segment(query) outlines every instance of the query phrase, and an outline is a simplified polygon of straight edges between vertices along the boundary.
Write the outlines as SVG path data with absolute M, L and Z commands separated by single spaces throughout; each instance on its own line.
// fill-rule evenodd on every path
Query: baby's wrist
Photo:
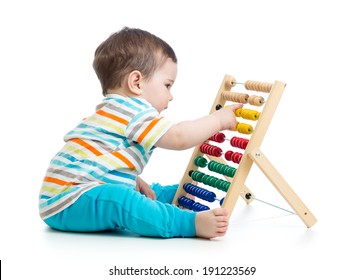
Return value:
M 220 112 L 218 111 L 210 115 L 213 119 L 215 124 L 216 124 L 216 127 L 217 131 L 223 130 L 224 128 L 223 129 L 223 124 L 220 118 L 219 117 Z

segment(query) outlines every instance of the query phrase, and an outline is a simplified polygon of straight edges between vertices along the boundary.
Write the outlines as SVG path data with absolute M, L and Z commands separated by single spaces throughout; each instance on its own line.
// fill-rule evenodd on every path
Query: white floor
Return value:
M 298 217 L 258 202 L 253 202 L 247 206 L 241 199 L 235 208 L 228 233 L 225 237 L 209 240 L 188 238 L 184 239 L 164 239 L 139 237 L 127 232 L 112 232 L 88 234 L 58 232 L 47 227 L 32 215 L 25 214 L 23 220 L 8 222 L 8 228 L 2 230 L 1 246 L 2 272 L 4 279 L 24 279 L 28 278 L 47 279 L 109 279 L 109 269 L 118 268 L 162 268 L 166 266 L 171 270 L 178 268 L 192 268 L 194 276 L 171 276 L 165 279 L 202 279 L 203 267 L 225 267 L 229 266 L 246 267 L 255 267 L 256 271 L 252 279 L 296 279 L 331 278 L 360 279 L 362 262 L 361 253 L 364 248 L 362 239 L 363 230 L 360 226 L 360 214 L 364 207 L 357 205 L 356 214 L 350 213 L 345 200 L 341 201 L 332 196 L 336 203 L 329 203 L 326 196 L 321 196 L 321 201 L 313 206 L 319 222 L 308 230 Z M 123 279 L 158 279 L 145 277 L 130 278 Z M 215 276 L 211 279 L 221 279 L 222 276 Z M 229 279 L 236 279 L 232 276 L 224 276 Z

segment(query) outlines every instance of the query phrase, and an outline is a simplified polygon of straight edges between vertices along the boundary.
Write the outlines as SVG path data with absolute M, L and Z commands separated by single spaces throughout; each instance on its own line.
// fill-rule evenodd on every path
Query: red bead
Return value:
M 204 143 L 200 145 L 200 150 L 202 153 L 217 157 L 221 156 L 222 154 L 222 149 L 216 146 L 211 145 L 206 143 Z
M 224 133 L 220 132 L 217 133 L 209 138 L 208 140 L 214 141 L 219 143 L 223 143 L 225 141 L 225 137 Z
M 241 148 L 242 149 L 246 149 L 247 145 L 249 142 L 249 140 L 244 138 L 236 137 L 234 135 L 230 141 L 232 146 L 235 147 Z
M 232 159 L 233 151 L 227 151 L 225 154 L 225 159 L 229 161 L 233 160 Z
M 222 133 L 220 132 L 215 135 L 216 137 L 216 141 L 219 143 L 223 143 L 225 140 L 225 135 Z
M 232 155 L 232 161 L 235 163 L 240 163 L 242 156 L 242 154 L 237 152 L 234 152 Z

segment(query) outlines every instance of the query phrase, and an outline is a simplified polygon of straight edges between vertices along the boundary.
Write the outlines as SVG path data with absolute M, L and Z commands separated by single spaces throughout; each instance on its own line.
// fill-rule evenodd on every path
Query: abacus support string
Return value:
M 264 203 L 271 206 L 284 211 L 288 212 L 288 213 L 296 215 L 296 213 L 292 211 L 286 209 L 273 204 L 262 200 L 255 197 L 254 198 L 254 199 L 262 203 Z

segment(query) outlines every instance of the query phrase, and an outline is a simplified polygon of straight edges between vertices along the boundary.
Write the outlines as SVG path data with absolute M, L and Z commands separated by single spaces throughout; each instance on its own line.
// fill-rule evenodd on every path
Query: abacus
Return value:
M 227 102 L 242 103 L 248 105 L 234 112 L 240 122 L 241 117 L 244 121 L 237 124 L 236 131 L 244 135 L 244 137 L 236 136 L 227 139 L 224 132 L 219 132 L 212 136 L 200 145 L 195 147 L 172 203 L 193 211 L 208 211 L 209 207 L 190 199 L 185 195 L 190 194 L 205 201 L 212 202 L 219 200 L 221 207 L 226 208 L 231 216 L 231 214 L 239 197 L 243 198 L 247 204 L 256 199 L 245 183 L 254 162 L 295 212 L 290 213 L 297 214 L 308 228 L 314 225 L 317 221 L 315 217 L 263 153 L 260 148 L 262 142 L 285 88 L 285 83 L 278 81 L 273 83 L 252 81 L 241 83 L 237 82 L 233 76 L 225 75 L 210 112 L 221 109 Z M 243 153 L 230 150 L 224 152 L 218 143 L 230 141 L 230 146 L 244 151 Z M 238 84 L 242 84 L 248 93 L 231 92 L 231 88 Z M 225 198 L 218 199 L 213 191 L 208 191 L 212 187 L 226 193 Z M 208 175 L 206 169 L 220 175 Z M 230 161 L 238 167 L 230 166 L 226 161 Z M 198 186 L 200 182 L 208 188 Z M 260 107 L 264 109 L 260 111 L 254 110 Z M 265 94 L 265 97 L 257 94 Z M 245 107 L 255 107 L 250 109 Z

